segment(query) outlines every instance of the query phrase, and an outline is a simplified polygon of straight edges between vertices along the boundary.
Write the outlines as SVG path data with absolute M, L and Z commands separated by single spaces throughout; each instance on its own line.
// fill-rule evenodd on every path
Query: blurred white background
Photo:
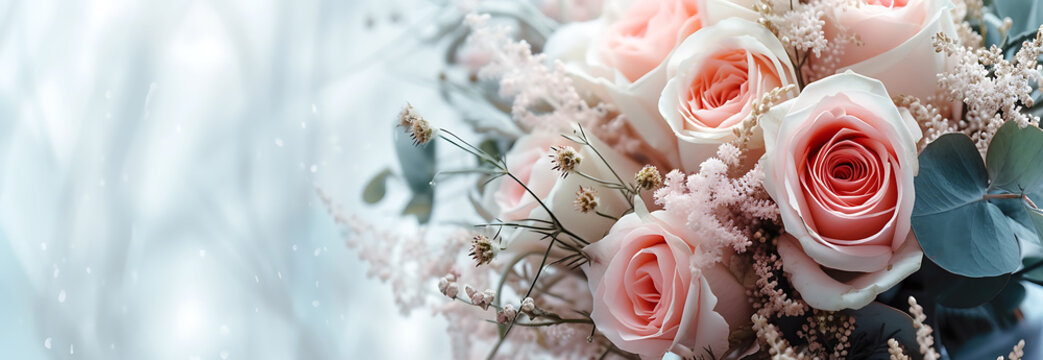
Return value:
M 0 0 L 0 359 L 231 359 L 444 358 L 450 356 L 443 321 L 422 310 L 402 318 L 387 287 L 369 277 L 314 193 L 317 185 L 348 210 L 374 218 L 396 215 L 398 211 L 364 208 L 359 193 L 367 179 L 394 160 L 389 123 L 407 100 L 432 117 L 455 117 L 428 84 L 436 78 L 437 53 L 411 40 L 440 4 L 422 0 L 209 0 L 163 1 L 98 0 L 94 1 Z

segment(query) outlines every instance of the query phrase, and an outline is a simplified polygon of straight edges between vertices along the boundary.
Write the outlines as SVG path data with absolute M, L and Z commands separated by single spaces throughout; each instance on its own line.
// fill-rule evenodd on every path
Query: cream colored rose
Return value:
M 837 28 L 846 29 L 847 33 L 858 37 L 861 44 L 850 43 L 844 47 L 836 65 L 840 71 L 849 70 L 880 80 L 892 95 L 912 95 L 921 99 L 938 94 L 937 75 L 948 68 L 946 57 L 941 53 L 935 52 L 932 44 L 934 35 L 944 33 L 951 38 L 957 38 L 951 12 L 953 5 L 950 0 L 862 0 L 859 6 L 838 8 L 834 14 L 826 17 L 827 38 L 837 38 Z
M 675 166 L 679 165 L 676 142 L 672 131 L 660 117 L 658 109 L 659 97 L 667 81 L 665 61 L 673 50 L 690 35 L 705 27 L 737 14 L 743 14 L 750 20 L 756 20 L 756 14 L 751 11 L 742 12 L 744 0 L 731 1 L 723 0 L 611 0 L 606 2 L 602 16 L 594 21 L 566 25 L 554 33 L 543 50 L 549 57 L 563 61 L 567 69 L 575 78 L 577 88 L 616 106 L 640 138 L 657 152 L 653 157 Z M 711 11 L 704 11 L 703 7 L 709 7 Z
M 715 154 L 719 144 L 736 139 L 734 131 L 751 113 L 754 100 L 775 88 L 796 83 L 795 71 L 781 42 L 767 29 L 756 23 L 737 18 L 731 18 L 697 32 L 689 37 L 671 54 L 666 67 L 667 82 L 659 100 L 659 112 L 676 135 L 682 168 L 689 172 L 698 170 L 699 164 Z M 751 142 L 750 147 L 761 148 L 761 143 Z
M 572 146 L 582 159 L 576 169 L 598 179 L 615 180 L 613 173 L 591 149 L 563 138 L 561 134 L 550 132 L 534 132 L 519 139 L 506 155 L 507 169 L 526 185 L 554 214 L 568 229 L 587 241 L 595 241 L 603 237 L 613 224 L 612 220 L 590 213 L 581 213 L 575 206 L 576 193 L 581 186 L 595 189 L 598 194 L 598 211 L 614 216 L 620 216 L 629 209 L 629 204 L 619 191 L 607 188 L 577 174 L 573 174 L 563 177 L 550 161 L 551 146 Z M 526 189 L 506 175 L 489 183 L 484 195 L 483 206 L 496 218 L 505 222 L 518 222 L 527 219 L 551 220 L 549 215 Z M 507 252 L 519 254 L 545 251 L 549 240 L 541 239 L 543 236 L 526 229 L 505 227 L 501 233 Z M 640 169 L 640 165 L 619 153 L 592 136 L 587 135 L 591 142 L 619 175 L 628 180 Z M 557 247 L 552 254 L 556 256 L 567 254 Z M 571 241 L 566 235 L 562 235 L 563 239 Z

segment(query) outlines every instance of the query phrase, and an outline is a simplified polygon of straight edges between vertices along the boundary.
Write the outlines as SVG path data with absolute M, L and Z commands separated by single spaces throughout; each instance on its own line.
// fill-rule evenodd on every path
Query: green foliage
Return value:
M 855 328 L 850 337 L 851 347 L 848 359 L 887 359 L 887 340 L 892 337 L 907 349 L 919 349 L 915 336 L 916 330 L 913 326 L 913 319 L 905 312 L 879 302 L 873 302 L 858 310 L 844 310 L 845 313 L 855 318 Z M 918 352 L 911 352 L 907 354 L 915 359 L 920 359 Z
M 994 278 L 1014 272 L 1021 264 L 1022 255 L 1018 240 L 1039 242 L 1039 234 L 1043 233 L 1043 215 L 1029 199 L 1040 199 L 1043 194 L 1043 168 L 1038 160 L 1043 159 L 1043 131 L 1035 127 L 1020 128 L 1014 123 L 1007 123 L 999 129 L 991 143 L 984 163 L 971 139 L 961 134 L 947 134 L 932 142 L 919 157 L 920 173 L 915 179 L 916 199 L 912 219 L 913 229 L 926 256 L 948 272 L 970 278 Z M 987 284 L 1000 286 L 998 280 Z
M 370 180 L 364 188 L 362 196 L 365 203 L 370 204 L 374 204 L 382 200 L 386 196 L 387 180 L 392 174 L 391 169 L 386 168 L 372 178 Z
M 947 271 L 969 277 L 990 277 L 1012 272 L 1020 265 L 1020 249 L 1011 229 L 1010 222 L 997 205 L 985 199 L 989 184 L 988 175 L 977 150 L 969 138 L 961 134 L 946 134 L 930 144 L 919 157 L 920 167 L 919 175 L 915 179 L 916 200 L 912 218 L 913 230 L 926 256 Z

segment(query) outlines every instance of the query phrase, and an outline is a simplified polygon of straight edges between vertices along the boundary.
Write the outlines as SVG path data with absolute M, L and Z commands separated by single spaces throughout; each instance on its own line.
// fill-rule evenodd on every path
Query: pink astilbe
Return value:
M 470 239 L 468 231 L 460 230 L 449 236 L 438 241 L 438 245 L 429 244 L 426 240 L 427 228 L 421 226 L 409 227 L 398 226 L 398 231 L 383 229 L 353 214 L 345 214 L 339 205 L 334 204 L 332 199 L 320 189 L 316 188 L 316 192 L 335 222 L 346 230 L 346 245 L 357 251 L 360 259 L 370 265 L 366 275 L 390 284 L 397 305 L 402 315 L 408 315 L 413 309 L 429 305 L 435 294 L 435 282 L 454 268 L 459 255 L 467 248 Z
M 778 208 L 764 192 L 762 183 L 764 175 L 759 165 L 735 179 L 728 174 L 739 166 L 740 150 L 730 143 L 719 146 L 717 157 L 708 159 L 700 165 L 700 171 L 687 176 L 678 170 L 672 171 L 666 175 L 663 187 L 656 191 L 654 195 L 657 204 L 662 205 L 666 211 L 686 214 L 687 226 L 705 241 L 700 245 L 701 261 L 705 265 L 720 261 L 724 250 L 728 248 L 741 253 L 752 243 L 751 238 L 763 223 L 777 224 L 779 220 Z
M 563 132 L 570 131 L 573 121 L 591 129 L 600 119 L 604 118 L 610 109 L 607 105 L 599 103 L 595 106 L 589 106 L 576 90 L 562 63 L 554 60 L 552 67 L 546 65 L 547 60 L 544 54 L 533 54 L 530 46 L 525 40 L 515 41 L 508 36 L 509 29 L 503 26 L 494 27 L 489 25 L 489 15 L 468 14 L 464 22 L 473 30 L 468 39 L 469 45 L 490 54 L 490 61 L 479 71 L 478 76 L 484 79 L 499 79 L 500 95 L 506 98 L 513 98 L 512 115 L 516 121 L 525 126 Z M 547 112 L 534 112 L 533 107 L 549 105 L 553 110 Z
M 761 246 L 753 257 L 752 266 L 757 278 L 755 288 L 748 290 L 753 307 L 757 310 L 757 313 L 766 318 L 772 318 L 776 316 L 799 316 L 804 314 L 808 308 L 807 304 L 800 300 L 791 299 L 787 293 L 778 287 L 782 268 L 782 262 L 778 254 L 772 253 L 770 254 Z
M 843 49 L 849 46 L 860 46 L 860 41 L 856 36 L 847 33 L 846 29 L 834 28 L 832 38 L 827 37 L 826 26 L 826 15 L 843 11 L 846 7 L 853 6 L 850 0 L 817 0 L 793 2 L 792 6 L 776 7 L 774 2 L 769 0 L 761 0 L 754 6 L 760 16 L 758 21 L 774 33 L 788 50 L 792 60 L 805 83 L 809 83 L 835 73 L 838 68 L 839 58 L 843 53 Z

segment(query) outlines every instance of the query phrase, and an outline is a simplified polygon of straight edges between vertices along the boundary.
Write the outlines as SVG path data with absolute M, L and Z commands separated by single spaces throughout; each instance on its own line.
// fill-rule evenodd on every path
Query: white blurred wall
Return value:
M 451 114 L 419 79 L 431 78 L 435 64 L 401 57 L 419 48 L 397 48 L 408 25 L 423 22 L 433 5 L 424 0 L 356 0 L 70 1 L 0 1 L 0 359 L 259 359 L 448 358 L 445 324 L 422 310 L 401 318 L 387 287 L 364 276 L 365 270 L 313 193 L 317 184 L 348 209 L 376 218 L 394 215 L 396 210 L 362 208 L 359 193 L 364 181 L 392 160 L 390 120 L 407 99 L 435 116 Z M 416 74 L 406 74 L 374 53 L 412 62 Z

